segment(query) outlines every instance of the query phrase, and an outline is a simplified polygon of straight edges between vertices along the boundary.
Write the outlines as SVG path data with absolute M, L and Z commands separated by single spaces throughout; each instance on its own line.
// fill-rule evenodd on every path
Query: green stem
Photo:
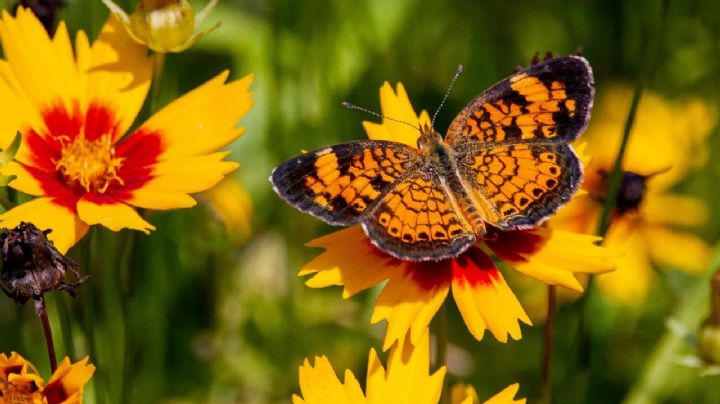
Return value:
M 153 113 L 157 111 L 159 102 L 160 87 L 165 61 L 165 53 L 155 52 L 153 56 L 154 65 L 153 70 L 152 89 L 150 103 L 150 112 Z
M 16 205 L 14 204 L 13 204 L 9 198 L 5 193 L 6 192 L 0 192 L 0 204 L 6 211 L 11 209 Z
M 436 319 L 436 334 L 437 338 L 436 345 L 436 370 L 447 365 L 447 350 L 448 346 L 447 325 L 447 302 L 444 302 L 439 309 Z M 448 376 L 446 372 L 446 376 L 443 382 L 443 388 L 441 396 L 440 404 L 445 404 L 450 403 L 449 390 Z
M 644 91 L 651 79 L 664 35 L 669 6 L 669 0 L 663 0 L 659 4 L 655 20 L 646 42 L 644 62 L 639 72 L 630 106 L 623 129 L 620 145 L 617 152 L 613 168 L 609 178 L 605 198 L 605 203 L 601 212 L 595 234 L 604 238 L 609 230 L 623 178 L 623 161 L 636 116 L 638 107 Z M 590 321 L 593 316 L 589 313 L 592 305 L 590 301 L 593 297 L 594 279 L 593 275 L 589 275 L 585 293 L 578 303 L 579 310 L 578 333 L 578 359 L 579 367 L 577 375 L 587 396 L 591 395 L 590 383 L 594 380 L 592 332 Z
M 34 299 L 36 311 L 41 320 L 50 362 L 51 372 L 54 374 L 57 369 L 57 359 L 53 339 L 52 332 L 47 314 L 44 296 L 40 295 Z
M 542 385 L 541 398 L 540 402 L 545 403 L 552 403 L 552 397 L 551 369 L 553 350 L 554 324 L 557 300 L 557 290 L 555 285 L 548 285 L 547 308 L 547 313 L 544 334 L 544 348 L 542 362 Z

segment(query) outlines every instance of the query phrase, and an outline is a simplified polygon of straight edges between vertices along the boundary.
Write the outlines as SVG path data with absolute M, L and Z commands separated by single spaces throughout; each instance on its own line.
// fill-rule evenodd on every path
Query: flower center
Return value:
M 620 188 L 617 196 L 615 208 L 620 215 L 630 212 L 637 211 L 644 197 L 646 190 L 646 182 L 649 176 L 642 175 L 631 171 L 623 171 Z M 598 191 L 597 200 L 603 204 L 606 199 L 605 194 L 608 187 L 609 174 L 603 170 L 599 170 L 600 182 Z
M 70 142 L 65 142 L 61 140 L 62 146 L 61 158 L 56 162 L 56 168 L 62 175 L 66 183 L 74 188 L 83 189 L 87 192 L 104 193 L 114 180 L 120 184 L 124 185 L 123 179 L 118 176 L 118 170 L 122 166 L 123 158 L 115 156 L 115 149 L 110 135 L 104 135 L 96 140 L 88 140 L 82 134 Z

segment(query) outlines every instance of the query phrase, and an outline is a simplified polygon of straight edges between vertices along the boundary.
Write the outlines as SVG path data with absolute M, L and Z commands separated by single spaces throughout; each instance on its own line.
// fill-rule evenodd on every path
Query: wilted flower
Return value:
M 215 6 L 218 0 L 210 0 L 203 10 L 196 14 L 191 4 L 186 0 L 142 0 L 138 2 L 135 11 L 129 15 L 119 6 L 111 0 L 103 0 L 103 2 L 119 20 L 129 35 L 137 42 L 159 53 L 181 52 L 193 45 L 200 39 L 218 27 L 221 23 L 217 23 L 205 31 L 194 32 Z
M 60 253 L 46 237 L 50 230 L 41 231 L 31 223 L 21 222 L 15 229 L 1 229 L 0 234 L 0 250 L 2 254 L 2 265 L 0 280 L 9 289 L 5 292 L 19 304 L 24 303 L 29 298 L 37 298 L 46 292 L 59 289 L 69 291 L 72 295 L 77 284 L 68 284 L 63 281 L 69 269 L 79 278 L 76 263 Z M 80 284 L 84 278 L 77 280 Z

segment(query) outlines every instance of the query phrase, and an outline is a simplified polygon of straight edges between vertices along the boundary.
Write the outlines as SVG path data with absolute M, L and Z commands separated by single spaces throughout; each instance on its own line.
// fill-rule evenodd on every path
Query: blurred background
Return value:
M 255 106 L 241 123 L 247 131 L 232 147 L 232 159 L 241 163 L 237 173 L 213 190 L 197 196 L 201 203 L 192 209 L 149 213 L 149 219 L 158 229 L 148 236 L 127 230 L 116 233 L 95 226 L 70 254 L 91 277 L 75 299 L 60 293 L 50 294 L 48 303 L 59 352 L 78 359 L 89 353 L 98 369 L 86 394 L 88 402 L 155 402 L 284 403 L 298 391 L 298 367 L 306 356 L 327 355 L 340 376 L 347 367 L 363 382 L 370 347 L 380 348 L 385 324 L 368 324 L 378 288 L 342 301 L 340 288 L 315 290 L 305 287 L 296 270 L 320 252 L 303 245 L 332 228 L 287 206 L 272 191 L 267 179 L 273 167 L 302 151 L 366 136 L 360 122 L 374 118 L 339 106 L 345 100 L 379 111 L 378 89 L 384 81 L 404 84 L 417 111 L 436 109 L 458 64 L 466 68 L 436 121 L 442 133 L 456 113 L 483 90 L 512 73 L 517 65 L 527 65 L 535 53 L 573 54 L 580 47 L 594 69 L 598 104 L 605 113 L 626 117 L 629 97 L 614 100 L 611 85 L 631 94 L 639 78 L 646 80 L 648 90 L 663 103 L 668 120 L 684 119 L 690 131 L 702 127 L 702 136 L 668 129 L 662 137 L 699 138 L 692 164 L 669 190 L 700 199 L 708 206 L 707 218 L 686 231 L 704 241 L 710 252 L 720 236 L 720 215 L 714 209 L 720 196 L 720 138 L 716 123 L 720 87 L 720 3 L 711 0 L 669 1 L 662 29 L 655 30 L 661 11 L 660 1 L 429 1 L 340 1 L 222 0 L 203 26 L 222 20 L 222 26 L 184 53 L 168 55 L 159 97 L 163 105 L 228 68 L 232 79 L 255 73 L 252 89 Z M 708 314 L 708 279 L 718 263 L 714 252 L 699 269 L 689 272 L 678 265 L 655 265 L 645 294 L 620 302 L 596 293 L 582 310 L 572 296 L 562 300 L 558 313 L 552 378 L 556 402 L 647 402 L 718 403 L 719 376 L 701 376 L 707 362 L 694 367 L 680 364 L 696 353 L 697 327 Z M 489 397 L 512 382 L 520 382 L 520 395 L 535 403 L 539 397 L 545 284 L 518 278 L 509 269 L 502 271 L 536 325 L 523 327 L 523 340 L 501 344 L 488 335 L 481 343 L 473 340 L 453 304 L 449 304 L 449 379 L 474 385 L 480 397 Z M 49 375 L 42 333 L 31 304 L 18 308 L 10 299 L 0 300 L 0 352 L 19 351 Z M 100 0 L 66 0 L 61 16 L 73 32 L 81 29 L 95 37 L 109 14 Z M 688 123 L 680 107 L 691 100 L 704 106 Z M 592 324 L 590 338 L 578 338 L 581 309 Z M 659 53 L 649 68 L 643 67 L 653 38 L 659 42 Z M 622 125 L 601 135 L 615 144 L 622 134 Z M 604 119 L 597 107 L 589 128 Z M 118 1 L 127 10 L 133 10 L 134 0 Z

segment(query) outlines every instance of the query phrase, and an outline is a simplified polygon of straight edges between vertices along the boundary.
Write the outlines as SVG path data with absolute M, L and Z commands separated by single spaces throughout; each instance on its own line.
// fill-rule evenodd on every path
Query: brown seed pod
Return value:
M 74 289 L 88 277 L 80 278 L 75 262 L 61 254 L 47 237 L 51 230 L 40 231 L 33 223 L 21 222 L 15 229 L 1 229 L 0 234 L 0 251 L 2 255 L 2 268 L 0 272 L 0 279 L 5 293 L 19 304 L 23 304 L 30 298 L 39 298 L 43 293 L 53 290 L 65 290 L 74 296 Z M 79 279 L 74 285 L 63 282 L 69 269 Z

